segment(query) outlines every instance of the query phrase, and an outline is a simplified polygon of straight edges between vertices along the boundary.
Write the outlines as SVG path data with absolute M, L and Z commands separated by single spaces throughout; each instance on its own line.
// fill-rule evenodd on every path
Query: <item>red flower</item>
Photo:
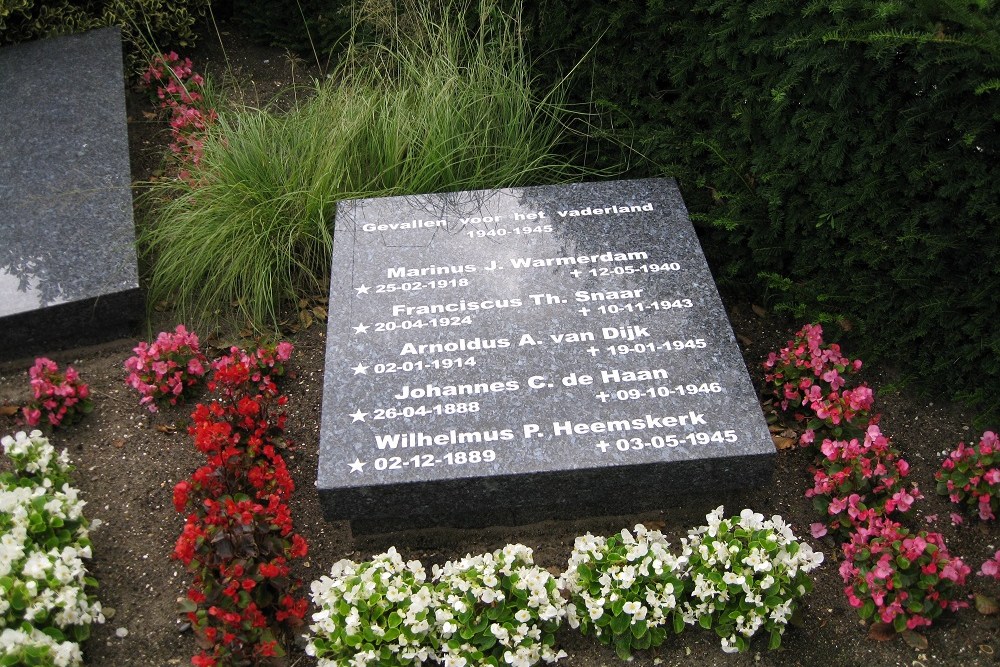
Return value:
M 195 667 L 216 667 L 217 661 L 203 652 L 202 652 L 197 655 L 192 657 L 192 664 Z
M 186 481 L 181 481 L 175 485 L 173 493 L 173 501 L 175 509 L 178 513 L 182 513 L 187 505 L 188 499 L 188 495 L 191 489 L 191 484 Z
M 296 534 L 292 536 L 292 547 L 290 551 L 290 556 L 297 558 L 301 558 L 306 556 L 308 551 L 308 546 L 305 540 L 300 535 Z
M 264 642 L 258 645 L 256 651 L 261 657 L 274 657 L 278 655 L 277 648 L 277 640 L 273 640 L 268 642 Z

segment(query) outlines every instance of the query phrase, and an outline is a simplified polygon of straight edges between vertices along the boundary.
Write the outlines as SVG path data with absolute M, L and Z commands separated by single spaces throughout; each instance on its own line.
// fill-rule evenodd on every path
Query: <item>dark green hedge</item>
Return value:
M 350 0 L 225 0 L 221 3 L 214 4 L 224 4 L 223 13 L 232 13 L 232 18 L 258 42 L 289 49 L 311 59 L 318 57 L 324 63 L 351 27 L 352 8 Z
M 540 71 L 549 78 L 567 70 L 590 50 L 574 89 L 577 100 L 596 99 L 613 113 L 634 148 L 648 158 L 646 169 L 680 176 L 688 203 L 702 227 L 707 251 L 724 286 L 743 288 L 800 318 L 849 322 L 851 349 L 874 361 L 895 364 L 931 393 L 973 398 L 993 420 L 1000 416 L 1000 84 L 1000 12 L 994 2 L 712 2 L 542 1 L 533 4 Z
M 573 76 L 573 99 L 595 102 L 615 138 L 629 144 L 634 175 L 677 175 L 722 288 L 741 290 L 801 319 L 844 323 L 853 353 L 884 366 L 892 363 L 932 394 L 970 397 L 993 419 L 1000 418 L 1000 154 L 1000 13 L 995 2 L 730 1 L 526 0 L 525 23 L 539 75 L 550 82 L 583 61 Z M 309 6 L 326 6 L 324 17 L 350 3 L 311 0 Z M 609 161 L 617 158 L 614 141 L 598 141 Z M 270 6 L 285 5 L 298 12 L 294 1 L 282 0 Z
M 106 26 L 116 25 L 121 26 L 129 68 L 137 72 L 144 68 L 154 52 L 193 46 L 195 39 L 194 25 L 208 8 L 211 0 L 0 0 L 0 46 L 25 41 L 80 32 Z

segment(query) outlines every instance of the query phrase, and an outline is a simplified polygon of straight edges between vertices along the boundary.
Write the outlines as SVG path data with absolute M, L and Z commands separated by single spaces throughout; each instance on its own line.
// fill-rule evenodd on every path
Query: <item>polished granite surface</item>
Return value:
M 138 288 L 120 35 L 116 27 L 0 48 L 0 221 L 0 356 L 14 356 L 50 346 L 72 345 L 122 335 L 142 317 L 142 302 Z
M 328 518 L 350 519 L 356 529 L 378 531 L 418 525 L 481 525 L 523 522 L 592 513 L 613 514 L 656 507 L 657 498 L 767 483 L 773 466 L 774 448 L 718 293 L 676 185 L 670 178 L 349 201 L 337 206 L 318 486 Z

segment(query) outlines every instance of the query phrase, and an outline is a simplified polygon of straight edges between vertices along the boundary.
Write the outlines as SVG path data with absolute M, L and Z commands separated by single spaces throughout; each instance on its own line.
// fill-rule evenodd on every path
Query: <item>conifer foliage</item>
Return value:
M 995 324 L 1000 318 L 1000 207 L 1000 9 L 997 2 L 896 2 L 759 0 L 751 3 L 708 0 L 657 2 L 538 0 L 530 4 L 532 48 L 543 76 L 556 77 L 590 51 L 573 82 L 576 100 L 594 99 L 625 132 L 626 142 L 648 159 L 640 172 L 678 176 L 719 281 L 730 288 L 746 286 L 797 317 L 850 323 L 852 345 L 865 355 L 892 361 L 935 393 L 947 392 L 977 400 L 984 411 L 1000 412 L 1000 341 Z

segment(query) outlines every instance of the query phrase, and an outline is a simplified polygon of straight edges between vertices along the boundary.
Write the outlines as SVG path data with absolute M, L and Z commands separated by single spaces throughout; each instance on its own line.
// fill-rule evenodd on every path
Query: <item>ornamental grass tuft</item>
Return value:
M 277 325 L 282 305 L 303 297 L 326 293 L 335 203 L 342 199 L 566 182 L 584 175 L 561 150 L 576 124 L 587 119 L 564 104 L 561 86 L 538 93 L 523 46 L 518 12 L 506 13 L 489 0 L 474 7 L 460 0 L 413 0 L 401 16 L 361 16 L 339 65 L 326 81 L 314 84 L 312 96 L 282 113 L 240 105 L 219 109 L 219 121 L 207 129 L 201 158 L 187 179 L 158 182 L 150 190 L 156 213 L 139 240 L 151 261 L 150 302 L 173 301 L 185 320 L 203 324 L 230 317 L 233 308 L 260 330 Z

